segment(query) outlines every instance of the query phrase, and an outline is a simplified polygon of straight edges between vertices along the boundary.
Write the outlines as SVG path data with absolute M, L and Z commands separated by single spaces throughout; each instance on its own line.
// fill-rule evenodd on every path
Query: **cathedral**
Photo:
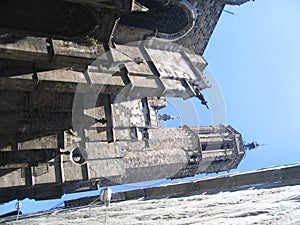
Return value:
M 184 99 L 197 97 L 204 106 L 208 105 L 201 91 L 210 88 L 211 84 L 203 74 L 207 64 L 202 55 L 223 10 L 225 4 L 240 5 L 248 0 L 110 0 L 103 1 L 91 0 L 5 0 L 0 3 L 0 176 L 0 204 L 15 199 L 33 198 L 37 200 L 59 198 L 64 194 L 97 189 L 102 186 L 122 184 L 166 178 L 174 179 L 187 177 L 202 173 L 211 173 L 230 170 L 237 167 L 245 154 L 245 148 L 241 134 L 229 125 L 209 126 L 191 126 L 183 125 L 177 128 L 161 128 L 160 121 L 168 116 L 162 117 L 158 111 L 166 106 L 168 96 Z

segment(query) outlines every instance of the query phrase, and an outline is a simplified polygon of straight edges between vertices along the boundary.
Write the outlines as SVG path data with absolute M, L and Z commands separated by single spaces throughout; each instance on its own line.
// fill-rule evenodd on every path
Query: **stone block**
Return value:
M 90 179 L 98 178 L 102 177 L 119 176 L 124 174 L 124 166 L 123 159 L 102 159 L 98 160 L 90 160 L 88 163 L 89 172 L 90 176 Z
M 202 73 L 205 68 L 206 68 L 207 64 L 206 60 L 201 56 L 196 54 L 187 53 L 183 53 L 187 58 L 193 65 L 194 66 L 198 68 Z
M 63 163 L 63 167 L 64 173 L 65 181 L 76 181 L 81 180 L 83 179 L 83 175 L 81 167 L 82 166 L 76 165 L 70 161 L 66 161 Z
M 133 75 L 144 76 L 153 76 L 153 74 L 151 70 L 146 62 L 147 61 L 144 61 L 140 63 L 133 62 L 129 62 L 125 63 L 125 67 L 128 73 Z
M 161 95 L 164 90 L 162 87 L 162 86 L 159 81 L 159 78 L 152 76 L 138 76 L 130 74 L 128 74 L 128 76 L 132 86 L 130 91 L 128 95 L 134 98 L 140 98 L 154 96 L 161 96 Z
M 85 92 L 89 90 L 90 86 L 83 73 L 69 70 L 65 70 L 59 69 L 61 70 L 54 70 L 43 72 L 37 73 L 37 75 L 39 90 L 57 92 Z
M 112 106 L 112 111 L 113 123 L 115 128 L 122 128 L 137 127 L 141 127 L 145 126 L 145 120 L 143 112 L 143 107 L 142 103 L 140 99 L 136 99 L 138 100 L 130 100 L 122 102 L 114 102 Z
M 92 127 L 88 129 L 84 129 L 84 133 L 85 137 L 86 140 L 91 142 L 108 141 L 107 134 L 107 128 L 105 127 Z
M 46 38 L 27 37 L 22 39 L 16 41 L 16 42 L 4 44 L 0 44 L 0 57 L 3 58 L 14 59 L 18 59 L 28 61 L 47 61 L 49 60 L 49 56 L 47 46 Z
M 145 36 L 146 37 L 151 37 L 151 35 L 154 35 L 154 31 L 151 31 L 143 29 L 135 28 L 119 25 L 118 25 L 115 30 L 114 33 L 114 41 L 119 44 L 125 44 L 138 41 L 139 40 L 143 40 Z
M 89 64 L 93 63 L 96 59 L 98 55 L 104 54 L 105 52 L 103 45 L 92 45 L 88 46 L 79 44 L 74 42 L 59 40 L 53 40 L 53 47 L 55 54 L 55 60 L 61 62 L 59 63 L 76 64 Z
M 86 142 L 86 151 L 88 155 L 88 160 L 100 160 L 105 159 L 120 158 L 124 156 L 124 153 L 119 148 L 115 148 L 115 144 L 114 143 L 96 142 Z
M 22 75 L 6 77 L 0 77 L 0 90 L 7 90 L 26 91 L 34 91 L 36 88 L 38 84 L 37 80 L 33 79 L 33 74 L 28 74 L 26 75 Z
M 162 94 L 163 97 L 180 97 L 184 99 L 190 98 L 190 96 L 186 90 L 187 89 L 183 86 L 181 81 L 180 80 L 170 79 L 165 79 L 163 78 L 161 79 L 163 86 L 164 84 L 165 90 Z
M 119 71 L 113 71 L 115 70 L 109 71 L 102 71 L 93 67 L 89 67 L 86 73 L 91 84 L 90 92 L 91 91 L 96 93 L 109 94 L 118 94 L 125 86 L 123 80 Z
M 5 176 L 2 176 L 0 180 L 0 188 L 9 187 L 25 185 L 25 177 L 24 170 L 20 168 L 21 169 L 14 170 L 16 169 L 10 169 L 5 171 Z
M 57 135 L 48 135 L 50 136 L 46 136 L 31 140 L 19 143 L 19 150 L 34 149 L 44 149 L 57 148 L 58 146 L 57 139 Z
M 160 77 L 168 78 L 173 79 L 182 79 L 182 78 L 190 80 L 194 78 L 194 73 L 192 69 L 190 67 L 184 55 L 180 52 L 168 51 L 156 49 L 146 48 L 146 50 L 151 60 L 154 64 L 156 68 L 159 73 Z
M 125 128 L 123 129 L 114 129 L 114 135 L 116 140 L 119 141 L 124 141 L 129 140 L 130 142 L 131 138 L 131 132 L 130 128 Z
M 34 184 L 41 184 L 50 183 L 54 183 L 56 182 L 55 169 L 55 164 L 53 164 L 54 160 L 51 160 L 52 163 L 46 164 L 40 164 L 36 167 L 32 167 L 32 171 L 33 179 Z

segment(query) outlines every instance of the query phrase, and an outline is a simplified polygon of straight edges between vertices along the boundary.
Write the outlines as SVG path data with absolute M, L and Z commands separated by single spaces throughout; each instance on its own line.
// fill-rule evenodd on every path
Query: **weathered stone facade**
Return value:
M 96 188 L 96 184 L 104 185 L 142 181 L 167 177 L 174 178 L 190 176 L 198 173 L 215 172 L 235 168 L 244 153 L 242 145 L 233 145 L 237 132 L 228 130 L 229 128 L 208 127 L 188 128 L 160 128 L 157 112 L 158 104 L 153 104 L 153 100 L 157 96 L 173 96 L 187 98 L 194 96 L 192 85 L 197 80 L 198 89 L 202 90 L 211 86 L 201 72 L 205 67 L 205 61 L 199 56 L 179 51 L 161 50 L 149 43 L 143 46 L 119 46 L 109 52 L 113 59 L 110 65 L 118 64 L 107 69 L 108 60 L 98 60 L 84 72 L 60 69 L 19 76 L 1 77 L 2 83 L 10 86 L 3 85 L 0 95 L 7 96 L 2 102 L 2 124 L 7 124 L 0 131 L 6 141 L 2 141 L 2 156 L 6 161 L 1 162 L 4 180 L 2 193 L 6 196 L 8 189 L 13 197 L 2 197 L 6 199 L 30 197 L 40 199 L 58 197 L 64 192 L 82 191 Z M 140 63 L 126 59 L 131 55 L 139 57 Z M 204 151 L 211 143 L 214 154 Z M 44 154 L 53 151 L 51 158 L 44 159 Z M 227 135 L 230 145 L 224 146 Z M 23 157 L 13 159 L 15 154 Z M 32 190 L 44 189 L 42 193 Z M 147 96 L 152 96 L 150 105 Z M 19 193 L 23 188 L 29 191 Z M 120 52 L 128 52 L 126 57 Z M 68 56 L 72 58 L 71 51 Z M 159 63 L 164 60 L 164 64 Z
M 49 33 L 44 33 L 40 36 L 27 36 L 32 32 L 28 29 L 26 36 L 15 38 L 14 34 L 1 27 L 0 48 L 0 140 L 0 201 L 5 202 L 16 198 L 21 199 L 26 198 L 45 199 L 61 197 L 62 194 L 95 189 L 99 186 L 164 178 L 179 178 L 197 174 L 224 171 L 236 168 L 245 152 L 240 134 L 229 126 L 160 128 L 157 110 L 164 107 L 164 97 L 179 97 L 185 99 L 201 96 L 201 90 L 211 87 L 202 73 L 207 64 L 201 56 L 173 45 L 153 39 L 129 45 L 117 45 L 104 40 L 110 39 L 111 35 L 119 30 L 115 26 L 115 16 L 119 13 L 129 13 L 133 5 L 133 0 L 124 5 L 117 1 L 111 1 L 109 5 L 85 0 L 86 5 L 94 6 L 99 18 L 104 19 L 103 11 L 111 16 L 107 18 L 96 32 L 95 39 L 70 40 L 65 36 L 61 38 L 49 37 Z M 224 2 L 212 1 L 202 1 L 196 2 L 206 16 L 205 21 L 199 20 L 195 28 L 203 26 L 190 37 L 191 43 L 199 41 L 199 45 L 192 51 L 203 52 L 217 19 L 215 12 L 220 12 Z M 79 8 L 83 1 L 69 0 Z M 125 33 L 119 40 L 127 40 L 131 33 Z M 200 35 L 206 34 L 207 40 Z
M 179 1 L 183 4 L 189 4 L 189 9 L 192 15 L 188 20 L 190 24 L 189 28 L 183 28 L 180 32 L 173 31 L 168 34 L 165 32 L 161 31 L 159 24 L 148 27 L 143 27 L 138 24 L 131 23 L 127 25 L 126 21 L 118 26 L 113 34 L 114 40 L 115 41 L 122 44 L 150 38 L 160 38 L 169 41 L 175 41 L 175 43 L 188 49 L 198 54 L 202 55 L 206 47 L 216 25 L 226 4 L 239 5 L 249 1 L 250 0 L 240 0 L 236 1 L 226 0 L 199 0 L 167 1 L 157 0 L 157 2 L 167 2 L 171 5 L 172 4 L 176 5 Z M 172 27 L 180 27 L 181 22 L 178 23 L 174 20 L 167 20 L 166 23 L 172 21 Z M 142 14 L 136 16 L 136 21 L 140 20 Z M 182 21 L 184 17 L 183 15 L 177 17 L 182 19 L 178 21 Z M 152 3 L 148 3 L 148 7 Z M 159 19 L 164 21 L 164 18 Z M 136 27 L 132 26 L 136 24 Z
M 194 29 L 188 34 L 183 38 L 177 41 L 178 44 L 183 46 L 197 53 L 198 54 L 202 55 L 206 47 L 216 25 L 219 19 L 225 5 L 225 3 L 221 1 L 211 0 L 189 0 L 197 9 L 198 15 Z

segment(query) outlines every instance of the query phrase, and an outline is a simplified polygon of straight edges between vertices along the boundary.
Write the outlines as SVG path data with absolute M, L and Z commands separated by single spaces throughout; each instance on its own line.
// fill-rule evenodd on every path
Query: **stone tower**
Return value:
M 211 87 L 203 72 L 207 64 L 201 55 L 218 18 L 213 10 L 220 12 L 225 3 L 217 0 L 201 1 L 165 1 L 157 0 L 149 5 L 148 1 L 125 1 L 113 0 L 101 3 L 90 0 L 80 1 L 74 0 L 24 1 L 19 5 L 13 0 L 0 3 L 0 46 L 0 152 L 0 201 L 4 202 L 15 199 L 31 198 L 38 199 L 60 198 L 63 194 L 95 189 L 99 186 L 119 184 L 164 178 L 180 178 L 197 174 L 224 171 L 237 167 L 244 154 L 241 135 L 230 126 L 190 127 L 184 125 L 179 128 L 160 128 L 159 123 L 158 109 L 165 107 L 165 97 L 177 97 L 185 99 L 200 96 L 202 90 Z M 180 21 L 171 29 L 164 23 L 157 23 L 150 19 L 155 16 L 168 22 L 170 12 L 183 16 L 184 20 Z M 180 43 L 192 51 L 164 42 L 157 42 L 157 38 Z M 201 13 L 207 18 L 211 18 L 211 24 L 199 20 Z M 140 24 L 133 23 L 131 18 L 139 18 L 148 22 Z M 187 40 L 200 41 L 198 46 L 189 46 Z M 45 26 L 31 22 L 30 17 L 43 22 Z M 25 5 L 28 10 L 28 14 L 20 14 Z M 152 25 L 156 28 L 158 37 L 153 36 Z M 203 11 L 197 11 L 198 4 L 203 5 Z M 156 11 L 162 5 L 163 16 Z M 60 20 L 53 19 L 59 14 L 64 19 Z M 125 45 L 128 40 L 137 42 Z M 143 9 L 150 14 L 143 14 Z M 45 13 L 37 13 L 40 9 Z M 12 15 L 4 14 L 12 11 Z
M 226 171 L 237 167 L 244 154 L 244 150 L 240 134 L 229 126 L 205 127 L 160 128 L 157 109 L 164 107 L 164 97 L 174 96 L 185 99 L 195 96 L 195 84 L 200 91 L 211 86 L 202 73 L 207 64 L 200 55 L 184 52 L 180 49 L 158 49 L 156 43 L 150 42 L 135 46 L 117 46 L 108 53 L 114 61 L 97 60 L 84 72 L 68 71 L 60 69 L 19 76 L 1 77 L 3 102 L 1 121 L 3 125 L 0 130 L 2 140 L 0 167 L 3 172 L 1 183 L 1 199 L 5 201 L 15 198 L 31 197 L 36 199 L 59 198 L 62 194 L 94 189 L 99 186 L 118 184 L 165 178 L 180 178 L 197 174 Z M 138 56 L 138 61 L 125 60 L 122 51 L 131 56 Z M 112 67 L 105 67 L 109 62 Z M 164 59 L 164 64 L 160 63 Z

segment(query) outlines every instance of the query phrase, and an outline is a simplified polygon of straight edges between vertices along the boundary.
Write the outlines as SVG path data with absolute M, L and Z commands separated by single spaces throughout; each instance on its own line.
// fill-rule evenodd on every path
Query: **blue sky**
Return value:
M 239 170 L 254 169 L 274 165 L 279 165 L 300 162 L 300 152 L 299 148 L 300 136 L 299 128 L 300 124 L 300 88 L 300 6 L 300 1 L 294 0 L 281 1 L 277 0 L 258 0 L 239 7 L 225 7 L 229 11 L 236 14 L 223 13 L 206 50 L 204 55 L 221 88 L 226 105 L 227 123 L 233 126 L 242 133 L 245 140 L 250 141 L 254 140 L 266 145 L 260 150 L 255 150 L 248 153 L 246 158 L 240 165 Z
M 239 166 L 238 171 L 246 171 L 276 165 L 282 165 L 296 163 L 300 163 L 300 118 L 300 6 L 300 0 L 257 0 L 238 7 L 234 6 L 226 6 L 226 10 L 233 12 L 235 15 L 224 12 L 215 30 L 204 55 L 217 83 L 212 82 L 214 86 L 219 85 L 221 90 L 220 94 L 224 101 L 220 103 L 210 96 L 210 89 L 205 92 L 209 100 L 210 111 L 206 109 L 196 100 L 181 102 L 169 99 L 170 106 L 165 112 L 180 114 L 182 122 L 191 125 L 209 125 L 213 123 L 224 122 L 231 125 L 242 133 L 244 140 L 249 142 L 256 141 L 262 144 L 267 144 L 260 149 L 248 152 L 246 157 Z M 62 200 L 48 201 L 37 204 L 27 201 L 23 202 L 25 212 L 35 211 L 52 207 Z M 15 202 L 0 206 L 0 214 L 13 210 Z M 178 121 L 172 121 L 173 125 L 177 125 Z M 192 115 L 190 110 L 195 111 Z M 223 108 L 220 104 L 225 104 Z

